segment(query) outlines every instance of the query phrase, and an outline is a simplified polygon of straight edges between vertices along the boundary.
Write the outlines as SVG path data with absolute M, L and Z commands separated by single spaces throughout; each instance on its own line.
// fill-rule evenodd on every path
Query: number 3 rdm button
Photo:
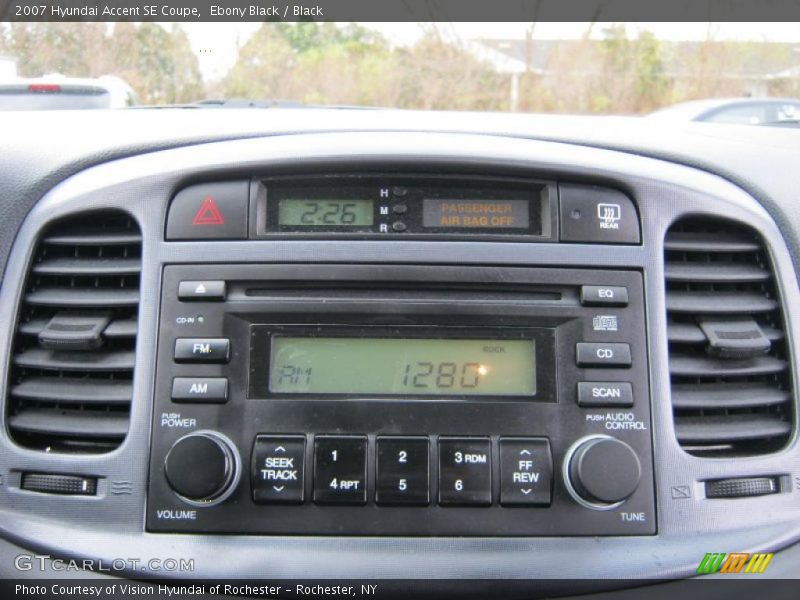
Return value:
M 439 504 L 444 505 L 474 505 L 487 506 L 492 503 L 491 470 L 491 445 L 489 440 L 484 438 L 441 438 L 439 442 Z
M 315 440 L 314 461 L 314 488 L 313 497 L 315 503 L 330 504 L 366 504 L 366 466 L 367 438 L 359 436 L 317 436 Z

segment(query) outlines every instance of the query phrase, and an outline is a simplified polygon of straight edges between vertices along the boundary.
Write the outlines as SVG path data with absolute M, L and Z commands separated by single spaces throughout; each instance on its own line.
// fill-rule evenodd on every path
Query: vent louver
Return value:
M 669 361 L 675 429 L 679 443 L 689 453 L 701 456 L 740 456 L 772 452 L 784 446 L 792 431 L 792 385 L 780 303 L 768 255 L 760 237 L 750 228 L 722 220 L 692 219 L 676 223 L 667 234 L 665 241 L 665 268 Z
M 137 224 L 123 212 L 99 212 L 59 221 L 45 230 L 34 253 L 18 318 L 10 372 L 7 423 L 10 435 L 20 445 L 47 451 L 95 453 L 112 450 L 122 442 L 128 430 L 136 340 L 141 262 L 141 236 Z

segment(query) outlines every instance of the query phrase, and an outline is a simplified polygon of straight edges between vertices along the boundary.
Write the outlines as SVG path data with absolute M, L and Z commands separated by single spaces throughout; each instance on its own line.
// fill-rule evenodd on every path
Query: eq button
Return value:
M 581 342 L 576 345 L 577 364 L 581 367 L 630 367 L 632 363 L 630 345 L 625 343 L 591 343 Z
M 487 506 L 492 503 L 491 468 L 491 445 L 489 439 L 479 438 L 441 438 L 439 442 L 439 504 L 444 505 L 470 505 Z
M 377 504 L 416 505 L 427 505 L 429 501 L 429 443 L 427 438 L 378 438 L 377 443 L 377 466 L 376 499 Z
M 314 465 L 314 502 L 324 504 L 365 504 L 367 499 L 366 484 L 366 468 L 367 438 L 359 436 L 317 436 L 315 440 Z
M 629 301 L 628 292 L 627 288 L 622 286 L 607 286 L 585 285 L 581 287 L 581 304 L 585 306 L 627 306 Z

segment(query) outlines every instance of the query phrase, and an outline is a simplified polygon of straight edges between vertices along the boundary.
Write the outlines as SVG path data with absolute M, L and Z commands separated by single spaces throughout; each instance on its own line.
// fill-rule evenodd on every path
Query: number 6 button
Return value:
M 399 437 L 380 437 L 377 441 L 376 503 L 384 505 L 429 505 L 429 443 L 427 438 Z
M 490 440 L 483 438 L 439 438 L 439 504 L 444 505 L 470 505 L 489 506 L 492 501 L 491 470 L 491 449 Z

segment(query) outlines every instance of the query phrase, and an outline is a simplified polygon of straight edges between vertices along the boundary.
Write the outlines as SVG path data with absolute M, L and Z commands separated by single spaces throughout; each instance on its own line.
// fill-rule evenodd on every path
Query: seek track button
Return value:
M 304 499 L 304 470 L 305 436 L 257 436 L 254 444 L 252 458 L 251 483 L 253 500 L 257 503 L 302 503 Z

